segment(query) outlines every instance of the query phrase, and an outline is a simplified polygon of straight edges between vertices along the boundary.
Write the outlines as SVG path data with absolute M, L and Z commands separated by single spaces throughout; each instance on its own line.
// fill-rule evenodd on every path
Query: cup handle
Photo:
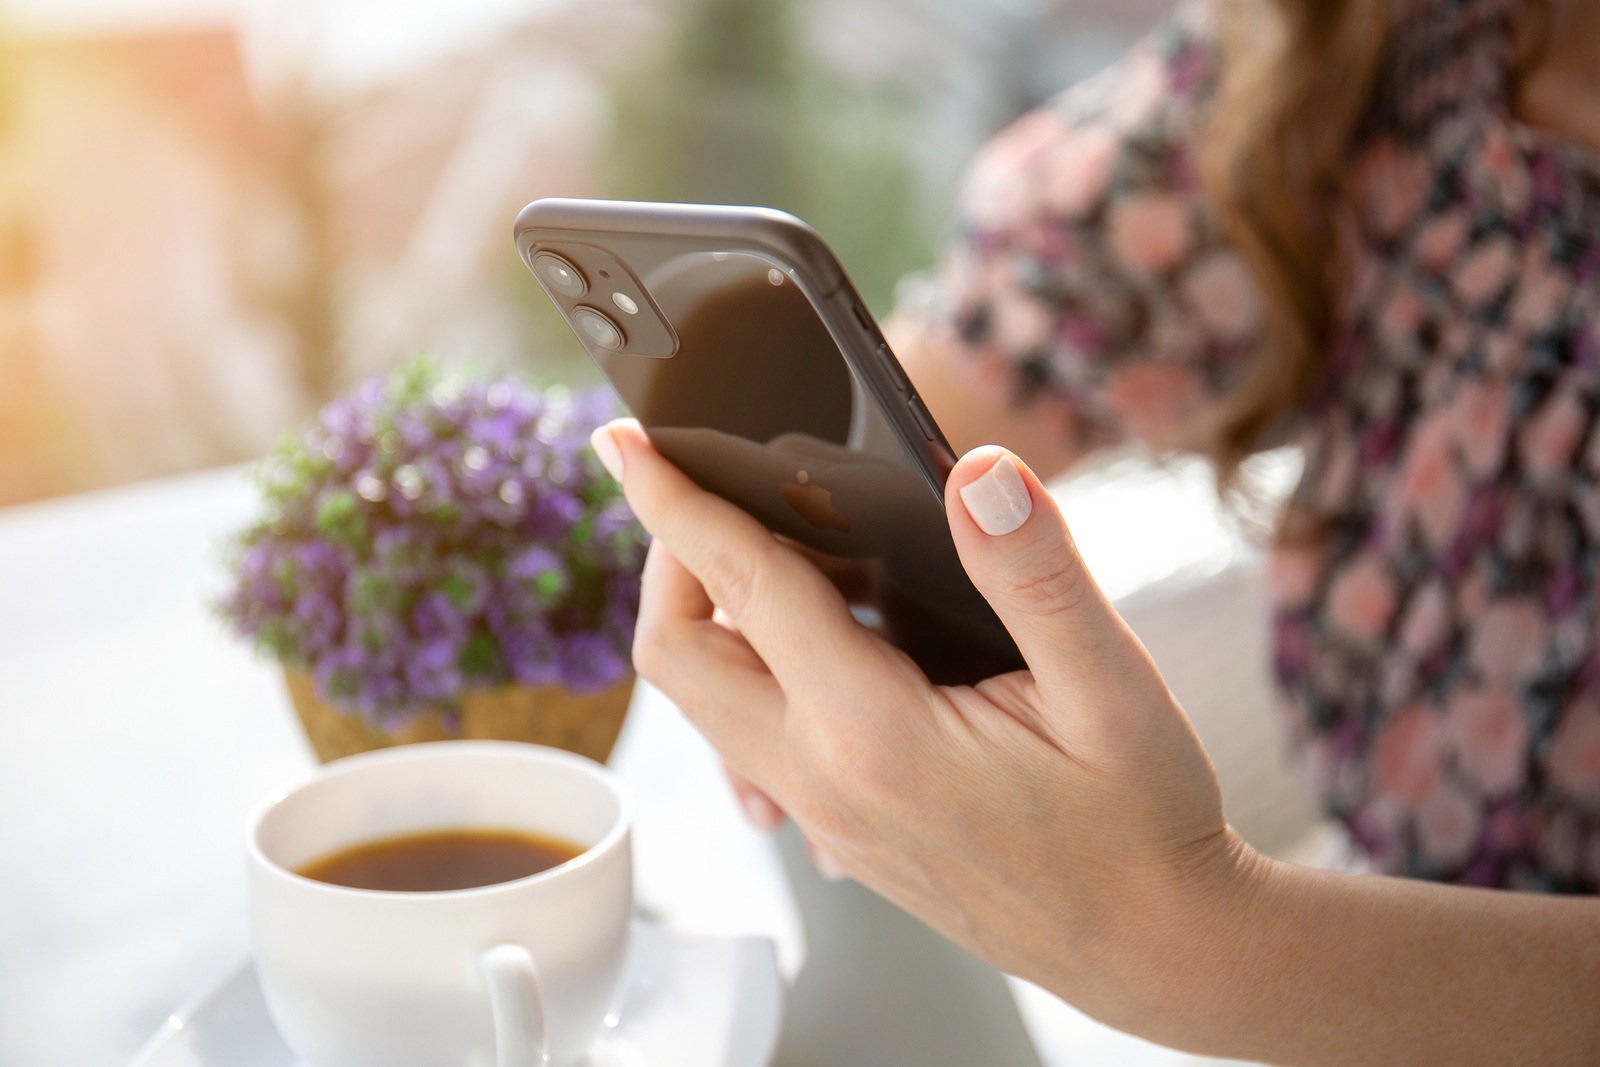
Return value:
M 545 1019 L 538 974 L 530 953 L 520 945 L 502 944 L 482 954 L 480 962 L 488 983 L 497 1049 L 496 1067 L 535 1067 L 547 1063 L 547 1047 Z

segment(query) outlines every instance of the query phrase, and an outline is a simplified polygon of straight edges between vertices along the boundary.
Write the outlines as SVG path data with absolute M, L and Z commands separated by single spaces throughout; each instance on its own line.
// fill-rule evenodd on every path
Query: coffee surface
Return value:
M 298 869 L 296 873 L 321 882 L 358 889 L 405 892 L 432 892 L 474 888 L 516 880 L 554 867 L 577 857 L 584 849 L 561 839 L 528 832 L 487 829 L 452 829 L 394 836 L 367 842 L 329 854 Z

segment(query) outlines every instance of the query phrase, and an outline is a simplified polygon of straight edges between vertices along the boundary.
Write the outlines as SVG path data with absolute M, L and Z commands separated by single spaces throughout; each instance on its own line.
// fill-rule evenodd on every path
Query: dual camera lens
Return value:
M 620 328 L 606 315 L 592 308 L 580 306 L 573 311 L 573 319 L 580 332 L 600 347 L 612 350 L 620 349 L 625 341 Z
M 573 299 L 581 298 L 588 290 L 587 282 L 578 268 L 560 256 L 547 252 L 542 252 L 534 257 L 533 264 L 536 274 L 552 291 Z M 616 350 L 623 348 L 625 338 L 621 328 L 605 313 L 587 306 L 573 308 L 572 317 L 575 326 L 588 340 L 605 349 Z M 625 293 L 618 292 L 613 295 L 613 300 L 620 309 L 629 314 L 637 314 L 638 304 Z
M 582 297 L 587 290 L 586 281 L 578 269 L 562 257 L 544 251 L 534 258 L 534 268 L 539 278 L 555 291 L 563 295 L 574 298 Z

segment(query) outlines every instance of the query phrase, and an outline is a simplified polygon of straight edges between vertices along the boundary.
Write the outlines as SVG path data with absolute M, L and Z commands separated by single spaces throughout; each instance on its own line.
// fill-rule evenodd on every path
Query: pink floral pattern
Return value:
M 1508 118 L 1509 0 L 1402 0 L 1394 45 L 1350 161 L 1351 203 L 1337 260 L 1350 277 L 1326 379 L 1294 429 L 1307 463 L 1290 505 L 1300 537 L 1276 550 L 1268 575 L 1275 620 L 1274 672 L 1313 786 L 1381 870 L 1473 884 L 1592 893 L 1600 890 L 1600 335 L 1600 156 Z M 951 319 L 975 359 L 1020 398 L 1047 401 L 1065 433 L 1084 446 L 1134 438 L 1164 449 L 1241 375 L 1259 338 L 1262 306 L 1252 278 L 1222 236 L 1197 180 L 1196 148 L 1218 81 L 1210 5 L 1201 0 L 1186 5 L 1115 68 L 1072 89 L 995 140 L 975 165 L 943 280 Z

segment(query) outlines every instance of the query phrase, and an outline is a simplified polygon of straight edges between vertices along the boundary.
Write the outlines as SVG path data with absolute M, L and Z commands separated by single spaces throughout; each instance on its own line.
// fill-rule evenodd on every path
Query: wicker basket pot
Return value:
M 321 700 L 309 675 L 299 671 L 284 670 L 287 691 L 315 755 L 322 763 L 364 751 L 401 744 L 453 739 L 489 739 L 522 741 L 566 749 L 604 763 L 620 733 L 635 685 L 632 674 L 606 690 L 590 694 L 574 693 L 560 687 L 507 686 L 499 689 L 468 691 L 453 722 L 442 711 L 423 712 L 392 733 L 377 732 L 358 716 L 345 713 Z

